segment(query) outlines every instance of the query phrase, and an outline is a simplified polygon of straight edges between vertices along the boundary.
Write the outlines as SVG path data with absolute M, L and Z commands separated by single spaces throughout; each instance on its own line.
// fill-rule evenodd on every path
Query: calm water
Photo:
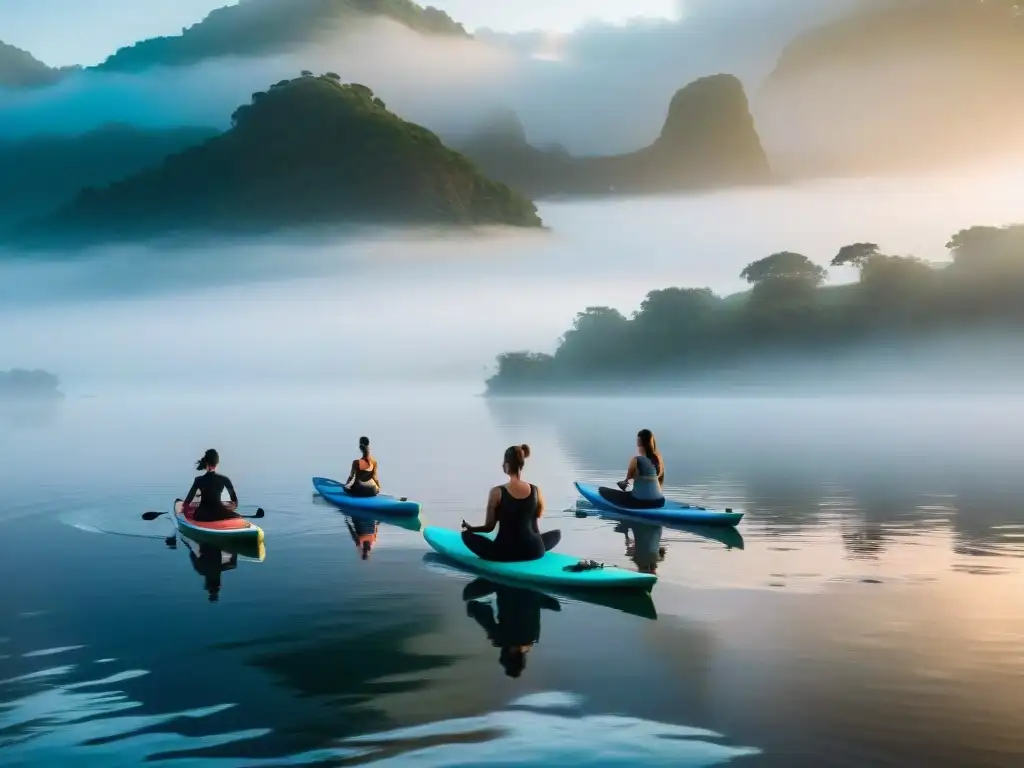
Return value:
M 4 766 L 133 766 L 152 761 L 173 766 L 350 765 L 489 765 L 1014 766 L 1024 761 L 1024 520 L 1019 432 L 1024 402 L 704 400 L 631 403 L 595 400 L 490 402 L 458 392 L 242 390 L 226 398 L 138 395 L 79 397 L 28 414 L 4 410 L 0 424 L 0 579 L 0 739 Z M 520 677 L 509 677 L 467 597 L 495 605 L 471 576 L 435 562 L 418 532 L 384 524 L 370 559 L 361 561 L 342 514 L 312 498 L 310 475 L 342 475 L 362 433 L 373 438 L 386 490 L 423 500 L 425 524 L 456 526 L 463 517 L 479 521 L 488 486 L 500 480 L 501 450 L 524 440 L 534 448 L 527 475 L 544 488 L 550 508 L 546 526 L 562 528 L 564 552 L 630 567 L 659 558 L 655 617 L 607 606 L 504 590 L 498 598 L 524 620 L 504 630 L 529 634 L 539 613 L 539 635 Z M 218 447 L 245 505 L 265 507 L 266 556 L 225 571 L 214 603 L 182 544 L 167 548 L 168 521 L 142 522 L 141 511 L 165 508 L 188 487 L 192 462 L 209 444 Z M 578 517 L 572 479 L 607 481 L 620 477 L 640 426 L 654 427 L 663 445 L 673 496 L 747 509 L 738 537 L 631 525 L 594 516 Z

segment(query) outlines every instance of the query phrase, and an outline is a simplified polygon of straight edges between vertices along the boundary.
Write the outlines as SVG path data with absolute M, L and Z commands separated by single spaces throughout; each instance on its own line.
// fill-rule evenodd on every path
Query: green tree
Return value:
M 807 257 L 798 253 L 785 251 L 776 253 L 747 265 L 739 275 L 754 286 L 747 306 L 750 321 L 761 328 L 757 333 L 785 334 L 791 325 L 798 325 L 806 318 L 794 316 L 794 312 L 804 316 L 814 304 L 817 290 L 826 277 L 826 270 L 810 261 Z
M 813 263 L 806 256 L 794 252 L 784 251 L 776 253 L 747 265 L 740 273 L 740 277 L 755 286 L 768 281 L 780 279 L 797 280 L 816 287 L 823 283 L 827 273 L 825 269 Z
M 610 359 L 622 362 L 618 358 L 629 349 L 625 343 L 629 329 L 629 322 L 618 310 L 603 306 L 591 306 L 576 315 L 571 329 L 563 335 L 557 353 L 559 362 L 575 370 L 591 369 L 606 367 Z
M 1008 268 L 1017 269 L 1024 267 L 1024 224 L 1006 227 L 976 226 L 960 231 L 951 237 L 945 246 L 950 250 L 956 268 L 977 271 L 1004 270 Z
M 642 302 L 632 321 L 632 336 L 635 344 L 659 355 L 678 357 L 706 344 L 720 299 L 708 288 L 694 289 L 675 287 L 651 291 Z
M 836 267 L 846 266 L 848 265 L 860 268 L 871 259 L 881 255 L 878 245 L 873 243 L 855 243 L 841 247 L 831 262 L 831 266 Z
M 487 382 L 489 391 L 498 392 L 505 390 L 516 390 L 521 388 L 546 384 L 550 375 L 554 359 L 551 355 L 524 351 L 518 351 L 500 354 L 497 359 L 497 371 Z

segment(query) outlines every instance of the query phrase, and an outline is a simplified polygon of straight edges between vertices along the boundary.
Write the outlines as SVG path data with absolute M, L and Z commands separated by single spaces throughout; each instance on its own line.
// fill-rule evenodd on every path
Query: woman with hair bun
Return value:
M 232 483 L 228 477 L 218 473 L 219 455 L 215 449 L 208 449 L 197 463 L 196 470 L 206 472 L 196 477 L 184 501 L 184 507 L 188 508 L 198 494 L 201 498 L 192 518 L 197 522 L 212 522 L 237 516 L 236 510 L 238 503 L 238 498 Z M 224 489 L 228 491 L 231 501 L 230 506 L 221 501 Z
M 474 554 L 485 560 L 505 562 L 529 561 L 539 559 L 560 542 L 560 530 L 539 533 L 538 521 L 544 510 L 544 499 L 539 488 L 523 480 L 521 474 L 530 452 L 529 445 L 510 446 L 505 452 L 502 467 L 509 479 L 505 484 L 492 488 L 488 497 L 485 523 L 481 526 L 471 526 L 463 519 L 462 540 Z M 493 540 L 479 534 L 493 532 L 497 526 L 498 532 Z
M 370 452 L 370 442 L 368 437 L 362 436 L 359 440 L 359 448 L 361 455 L 360 459 L 353 460 L 349 476 L 345 483 L 345 489 L 350 495 L 360 497 L 369 497 L 376 496 L 380 491 L 380 486 L 377 474 L 377 462 Z

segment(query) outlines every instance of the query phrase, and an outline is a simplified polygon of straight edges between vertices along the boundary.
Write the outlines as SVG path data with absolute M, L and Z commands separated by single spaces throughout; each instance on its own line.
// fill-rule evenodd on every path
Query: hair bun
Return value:
M 524 458 L 528 458 L 530 455 L 530 447 L 526 444 L 522 444 L 520 447 Z

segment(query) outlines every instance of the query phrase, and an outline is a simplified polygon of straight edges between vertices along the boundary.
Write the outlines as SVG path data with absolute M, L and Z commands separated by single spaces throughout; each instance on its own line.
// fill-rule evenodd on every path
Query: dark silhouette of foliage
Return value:
M 82 194 L 43 220 L 27 225 L 17 233 L 25 244 L 58 240 L 86 243 L 112 239 L 142 238 L 181 232 L 259 232 L 288 227 L 347 222 L 382 222 L 541 225 L 534 205 L 505 186 L 484 178 L 468 159 L 447 148 L 435 134 L 388 111 L 366 85 L 341 83 L 329 77 L 303 77 L 276 85 L 233 112 L 231 130 L 168 158 L 162 164 L 100 189 Z
M 831 266 L 837 267 L 848 265 L 854 266 L 859 268 L 868 260 L 879 255 L 879 248 L 877 244 L 871 243 L 854 243 L 841 248 L 835 257 L 831 260 Z
M 218 130 L 202 128 L 144 129 L 118 124 L 109 124 L 78 135 L 39 135 L 17 140 L 0 140 L 0 223 L 7 224 L 48 213 L 89 188 L 102 187 L 159 163 L 169 156 L 217 135 Z
M 797 280 L 806 282 L 816 287 L 823 282 L 826 276 L 826 270 L 813 263 L 804 255 L 792 252 L 779 252 L 754 262 L 750 264 L 741 271 L 740 277 L 755 286 L 774 280 Z
M 182 30 L 181 35 L 150 38 L 120 49 L 95 68 L 110 71 L 139 71 L 158 66 L 188 66 L 208 59 L 229 56 L 261 56 L 297 50 L 314 43 L 329 40 L 347 25 L 360 17 L 373 16 L 389 18 L 423 34 L 467 36 L 465 29 L 443 12 L 431 7 L 425 8 L 407 0 L 243 0 L 236 4 L 213 10 L 201 21 Z
M 0 398 L 9 398 L 44 397 L 51 398 L 60 396 L 59 388 L 60 382 L 57 376 L 47 371 L 41 370 L 12 369 L 7 371 L 0 371 Z
M 954 260 L 948 264 L 932 264 L 913 257 L 885 255 L 872 243 L 854 243 L 839 250 L 832 264 L 858 266 L 861 279 L 852 285 L 821 287 L 826 271 L 799 253 L 780 252 L 749 264 L 740 275 L 754 286 L 750 292 L 721 299 L 707 289 L 668 288 L 650 292 L 630 320 L 608 307 L 590 307 L 580 313 L 553 356 L 521 352 L 499 356 L 497 373 L 487 382 L 490 395 L 553 391 L 605 384 L 619 385 L 671 373 L 674 381 L 713 374 L 732 365 L 780 354 L 822 360 L 837 352 L 880 340 L 912 343 L 951 332 L 997 328 L 1024 329 L 1024 224 L 1005 227 L 976 227 L 958 232 L 947 243 Z
M 28 52 L 0 41 L 0 87 L 8 87 L 12 88 L 45 86 L 57 81 L 64 75 L 64 70 L 52 68 L 35 58 Z

